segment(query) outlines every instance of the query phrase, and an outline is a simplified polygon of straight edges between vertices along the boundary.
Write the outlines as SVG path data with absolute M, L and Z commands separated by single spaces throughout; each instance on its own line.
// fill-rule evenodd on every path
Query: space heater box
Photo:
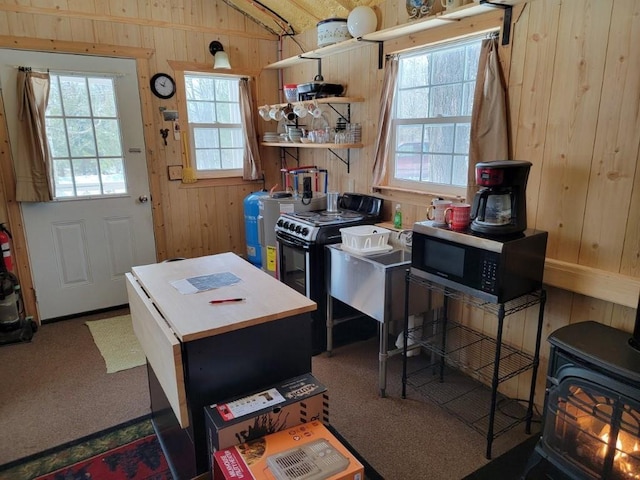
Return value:
M 364 467 L 353 455 L 329 430 L 321 421 L 313 421 L 269 435 L 259 439 L 215 452 L 213 456 L 213 480 L 241 479 L 252 480 L 364 480 Z
M 329 404 L 327 388 L 316 379 L 312 374 L 308 373 L 290 379 L 262 390 L 205 407 L 205 424 L 209 453 L 263 437 L 281 430 L 316 420 L 329 423 Z

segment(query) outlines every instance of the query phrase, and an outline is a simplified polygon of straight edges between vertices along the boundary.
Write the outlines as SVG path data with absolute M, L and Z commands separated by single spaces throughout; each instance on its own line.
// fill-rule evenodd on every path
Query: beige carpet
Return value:
M 143 365 L 146 363 L 146 357 L 134 333 L 130 315 L 124 315 L 111 318 L 86 322 L 92 335 L 94 341 L 105 361 L 107 373 L 113 373 Z

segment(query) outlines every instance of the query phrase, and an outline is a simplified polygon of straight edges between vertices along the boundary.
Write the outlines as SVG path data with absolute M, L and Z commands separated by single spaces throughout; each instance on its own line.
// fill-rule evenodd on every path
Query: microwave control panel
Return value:
M 480 289 L 487 292 L 492 293 L 496 292 L 497 286 L 497 281 L 498 263 L 493 259 L 489 258 L 485 258 L 482 263 L 480 284 Z

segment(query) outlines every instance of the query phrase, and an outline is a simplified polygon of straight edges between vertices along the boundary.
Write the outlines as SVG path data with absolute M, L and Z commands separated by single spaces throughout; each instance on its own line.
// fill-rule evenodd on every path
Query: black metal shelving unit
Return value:
M 422 286 L 433 294 L 440 294 L 444 298 L 440 316 L 417 328 L 409 329 L 408 315 L 405 314 L 402 398 L 406 398 L 406 385 L 410 386 L 442 407 L 481 434 L 486 434 L 486 458 L 490 460 L 493 440 L 517 425 L 526 422 L 526 432 L 530 433 L 533 416 L 534 398 L 546 293 L 543 288 L 504 303 L 492 303 L 476 298 L 414 275 L 408 270 L 406 276 L 405 305 L 409 305 L 410 283 Z M 503 343 L 504 320 L 510 315 L 539 304 L 536 342 L 533 355 Z M 457 300 L 497 316 L 496 336 L 489 336 L 448 318 L 449 300 Z M 500 384 L 528 370 L 532 370 L 532 379 L 526 408 L 517 400 L 510 399 L 497 391 Z M 416 344 L 431 355 L 408 358 L 407 348 L 415 348 Z

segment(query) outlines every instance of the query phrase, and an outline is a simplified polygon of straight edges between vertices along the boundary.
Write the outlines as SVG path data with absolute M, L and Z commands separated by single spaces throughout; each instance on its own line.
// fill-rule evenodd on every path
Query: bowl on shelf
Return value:
M 306 144 L 312 143 L 312 140 L 308 137 L 301 137 L 300 140 L 301 143 Z

